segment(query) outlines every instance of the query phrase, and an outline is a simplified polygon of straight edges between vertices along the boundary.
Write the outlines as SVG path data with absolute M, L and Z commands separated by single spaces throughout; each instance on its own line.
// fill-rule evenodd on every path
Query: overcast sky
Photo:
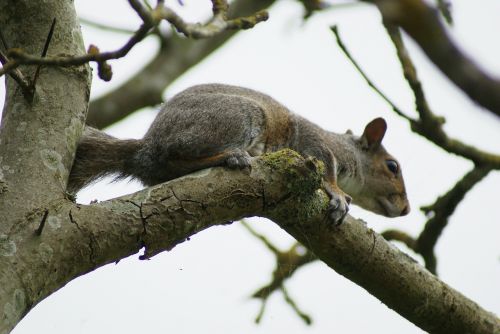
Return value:
M 279 292 L 271 297 L 261 324 L 257 327 L 252 321 L 259 311 L 260 303 L 247 297 L 270 280 L 274 264 L 272 255 L 239 224 L 206 230 L 168 253 L 163 253 L 145 262 L 135 256 L 78 278 L 42 302 L 29 313 L 12 333 L 202 333 L 321 333 L 337 331 L 341 333 L 422 333 L 419 329 L 389 309 L 362 289 L 318 262 L 303 268 L 285 285 L 302 310 L 313 316 L 314 325 L 307 327 L 283 301 Z M 270 20 L 240 34 L 169 87 L 165 94 L 166 98 L 194 84 L 213 82 L 231 83 L 257 89 L 273 96 L 294 111 L 332 131 L 344 132 L 348 128 L 359 134 L 372 118 L 383 116 L 389 125 L 384 145 L 402 164 L 413 211 L 407 217 L 388 219 L 352 207 L 352 215 L 363 219 L 378 232 L 395 227 L 415 235 L 421 231 L 425 220 L 418 207 L 431 203 L 473 167 L 470 162 L 447 154 L 411 132 L 407 123 L 393 114 L 390 109 L 366 84 L 337 47 L 329 26 L 336 24 L 348 47 L 374 81 L 404 110 L 412 114 L 414 102 L 402 75 L 393 48 L 380 23 L 379 14 L 370 6 L 364 4 L 319 13 L 305 23 L 301 19 L 302 8 L 296 1 L 282 0 L 270 10 Z M 494 172 L 473 189 L 456 211 L 437 246 L 438 270 L 442 279 L 490 311 L 500 314 L 500 208 L 499 203 L 500 173 Z M 431 106 L 435 112 L 446 117 L 448 133 L 468 143 L 500 154 L 500 121 L 476 106 L 451 85 L 410 41 L 409 46 Z M 500 49 L 498 42 L 500 3 L 493 0 L 473 1 L 452 1 L 455 25 L 450 32 L 461 46 L 492 74 L 500 75 Z M 100 1 L 76 0 L 77 10 L 83 18 L 134 29 L 138 22 L 125 0 Z M 137 47 L 124 59 L 112 62 L 114 77 L 109 84 L 94 78 L 92 98 L 113 89 L 155 54 L 157 46 L 152 38 Z M 108 129 L 109 133 L 122 138 L 142 137 L 158 109 L 145 109 Z M 101 183 L 80 193 L 78 200 L 86 204 L 93 199 L 102 200 L 141 189 L 136 182 Z M 85 42 L 106 50 L 121 46 L 128 37 L 98 30 L 82 25 Z M 294 241 L 271 222 L 252 218 L 254 227 L 285 249 Z M 209 0 L 185 0 L 184 8 L 176 7 L 185 18 L 196 21 L 210 11 Z M 2 102 L 5 88 L 2 84 L 0 92 Z

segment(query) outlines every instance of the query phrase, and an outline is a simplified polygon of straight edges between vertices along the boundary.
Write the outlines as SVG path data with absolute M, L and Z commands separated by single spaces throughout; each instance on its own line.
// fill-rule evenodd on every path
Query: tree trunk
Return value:
M 65 202 L 65 187 L 74 156 L 76 145 L 82 131 L 88 105 L 91 78 L 88 66 L 62 68 L 54 67 L 41 68 L 32 102 L 28 100 L 14 80 L 6 78 L 6 100 L 2 116 L 0 139 L 0 210 L 2 217 L 0 228 L 0 332 L 7 333 L 41 297 L 40 283 L 45 281 L 48 273 L 43 269 L 52 252 L 47 245 L 34 237 L 31 223 L 35 221 L 41 222 L 47 207 Z M 58 19 L 53 36 L 47 55 L 84 53 L 82 36 L 72 1 L 52 0 L 43 1 L 15 0 L 0 0 L 0 26 L 9 48 L 20 48 L 31 54 L 41 54 L 53 19 Z M 34 67 L 23 66 L 19 68 L 27 78 L 33 77 Z M 58 224 L 57 220 L 49 216 L 47 224 Z

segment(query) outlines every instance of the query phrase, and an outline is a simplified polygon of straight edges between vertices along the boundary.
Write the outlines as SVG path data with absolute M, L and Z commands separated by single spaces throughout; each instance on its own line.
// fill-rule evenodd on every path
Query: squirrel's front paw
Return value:
M 247 151 L 237 149 L 233 152 L 231 152 L 226 160 L 226 163 L 229 168 L 234 169 L 241 169 L 250 168 L 250 160 L 251 158 Z
M 351 197 L 345 194 L 340 194 L 333 192 L 329 195 L 331 196 L 329 204 L 329 217 L 335 226 L 340 225 L 343 221 L 349 210 L 349 205 L 351 201 Z
M 335 226 L 340 225 L 343 221 L 349 210 L 349 205 L 353 199 L 349 195 L 340 190 L 335 183 L 324 182 L 323 186 L 330 198 L 329 206 L 328 210 L 330 219 Z

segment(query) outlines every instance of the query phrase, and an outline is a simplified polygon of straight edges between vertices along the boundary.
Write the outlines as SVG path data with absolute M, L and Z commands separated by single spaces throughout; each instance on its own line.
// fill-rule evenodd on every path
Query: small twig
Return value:
M 24 76 L 19 69 L 13 67 L 12 66 L 13 62 L 9 60 L 5 54 L 0 50 L 0 62 L 3 65 L 2 69 L 8 71 L 9 75 L 14 79 L 21 88 L 25 96 L 29 96 L 26 94 L 28 93 L 30 89 L 30 85 L 28 81 Z M 8 70 L 12 67 L 12 70 Z
M 267 299 L 261 299 L 261 306 L 257 315 L 255 319 L 255 323 L 258 324 L 259 324 L 262 319 L 263 315 L 264 315 L 267 303 Z
M 249 232 L 255 237 L 259 239 L 273 254 L 277 256 L 281 253 L 278 248 L 271 243 L 266 237 L 258 233 L 252 228 L 250 226 L 243 218 L 240 222 L 247 230 Z
M 161 6 L 156 8 L 154 16 L 164 19 L 174 26 L 178 31 L 188 37 L 197 39 L 200 38 L 207 38 L 215 36 L 223 31 L 229 30 L 246 29 L 253 28 L 255 25 L 268 19 L 268 15 L 267 11 L 260 11 L 250 16 L 227 20 L 226 20 L 223 12 L 218 12 L 218 15 L 213 17 L 208 23 L 204 25 L 188 23 L 183 20 L 180 16 L 168 7 Z M 217 10 L 221 10 L 219 6 Z
M 50 29 L 45 42 L 44 47 L 41 54 L 41 58 L 45 58 L 46 55 L 52 38 L 56 22 L 56 18 L 54 18 L 51 25 Z M 36 88 L 36 83 L 38 79 L 41 66 L 43 65 L 39 64 L 37 67 L 30 85 L 32 97 L 34 93 Z
M 451 5 L 450 1 L 446 0 L 437 0 L 437 7 L 439 10 L 441 14 L 449 25 L 452 25 L 453 23 L 453 19 L 451 13 Z
M 100 23 L 90 20 L 85 18 L 79 17 L 80 22 L 85 25 L 99 29 L 117 33 L 130 35 L 134 33 L 134 30 L 125 28 L 117 27 Z
M 5 38 L 1 29 L 0 27 L 0 41 L 1 41 L 3 46 L 5 50 L 8 50 L 9 48 Z
M 135 11 L 139 16 L 145 24 L 150 26 L 154 25 L 152 16 L 150 11 L 143 6 L 140 1 L 136 0 L 129 0 L 130 5 Z
M 422 255 L 426 263 L 426 268 L 430 270 L 432 273 L 436 273 L 436 260 L 434 254 L 434 248 L 442 232 L 446 226 L 450 217 L 454 212 L 459 203 L 461 202 L 467 193 L 491 171 L 491 167 L 484 167 L 476 166 L 461 179 L 456 183 L 454 187 L 445 194 L 437 199 L 434 204 L 422 208 L 425 214 L 433 216 L 426 222 L 424 229 L 417 239 L 414 250 Z
M 365 73 L 360 66 L 347 49 L 340 36 L 338 30 L 337 26 L 332 26 L 330 28 L 334 34 L 338 45 L 343 52 L 350 61 L 365 80 L 370 87 L 383 99 L 390 105 L 395 113 L 411 122 L 414 120 L 399 108 L 397 107 L 395 103 L 391 100 L 377 87 Z
M 295 312 L 307 325 L 311 325 L 312 324 L 312 320 L 311 316 L 300 310 L 300 309 L 294 300 L 292 299 L 284 285 L 282 285 L 281 288 L 284 298 L 286 302 Z
M 10 61 L 8 57 L 7 57 L 0 48 L 0 63 L 2 64 L 2 68 L 0 71 L 7 71 L 11 77 L 15 80 L 22 90 L 24 95 L 27 96 L 27 92 L 29 91 L 29 82 L 19 70 L 14 67 L 18 67 Z M 8 50 L 8 45 L 1 29 L 0 30 L 0 40 L 5 50 Z
M 243 220 L 241 221 L 243 226 L 254 236 L 263 242 L 266 247 L 276 256 L 276 267 L 273 273 L 273 278 L 271 282 L 262 287 L 252 294 L 252 297 L 260 299 L 262 303 L 258 316 L 256 318 L 256 322 L 259 323 L 263 315 L 268 298 L 277 290 L 282 290 L 285 300 L 294 310 L 307 324 L 311 324 L 311 318 L 306 314 L 300 311 L 297 305 L 289 296 L 284 288 L 283 282 L 292 276 L 293 276 L 294 272 L 302 266 L 317 259 L 313 254 L 306 249 L 303 253 L 299 252 L 299 248 L 304 247 L 298 243 L 295 243 L 288 251 L 284 252 L 281 251 L 275 246 L 264 236 L 258 233 L 254 230 Z
M 49 211 L 50 210 L 46 209 L 43 216 L 42 215 L 42 219 L 39 225 L 39 226 L 35 232 L 35 235 L 40 236 L 44 228 L 47 217 L 48 217 Z
M 212 4 L 212 11 L 215 17 L 220 15 L 225 16 L 227 13 L 229 5 L 228 4 L 226 0 L 211 0 Z
M 409 248 L 413 250 L 415 250 L 416 244 L 416 240 L 405 232 L 397 230 L 387 230 L 380 234 L 387 240 L 390 241 L 398 241 L 403 243 Z

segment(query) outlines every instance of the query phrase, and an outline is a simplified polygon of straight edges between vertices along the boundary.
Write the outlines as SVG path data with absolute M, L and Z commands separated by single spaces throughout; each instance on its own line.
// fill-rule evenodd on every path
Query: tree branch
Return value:
M 179 31 L 189 37 L 196 38 L 203 38 L 212 37 L 221 33 L 227 30 L 242 29 L 248 29 L 260 22 L 267 20 L 268 16 L 264 10 L 247 17 L 243 17 L 227 20 L 226 17 L 227 5 L 225 10 L 219 9 L 216 15 L 206 24 L 192 24 L 184 21 L 181 17 L 162 2 L 158 2 L 157 6 L 152 10 L 146 9 L 139 1 L 133 0 L 129 0 L 130 5 L 136 12 L 143 22 L 126 44 L 114 51 L 106 52 L 95 52 L 98 48 L 93 48 L 94 52 L 90 52 L 83 55 L 60 56 L 43 58 L 29 54 L 20 49 L 15 48 L 8 50 L 7 55 L 10 59 L 0 71 L 1 76 L 23 64 L 28 65 L 38 64 L 42 65 L 61 66 L 77 66 L 85 64 L 92 61 L 97 62 L 99 65 L 111 59 L 118 59 L 124 57 L 131 49 L 145 38 L 150 30 L 156 26 L 163 20 L 167 21 Z
M 456 46 L 447 33 L 445 28 L 439 19 L 437 11 L 421 0 L 402 0 L 398 1 L 388 0 L 364 0 L 373 3 L 379 8 L 385 21 L 402 27 L 415 41 L 422 49 L 433 63 L 456 85 L 473 100 L 500 117 L 500 81 L 486 73 Z
M 107 263 L 114 262 L 145 247 L 144 259 L 174 247 L 190 236 L 210 226 L 222 224 L 248 216 L 258 215 L 272 219 L 333 269 L 364 288 L 391 308 L 424 330 L 434 333 L 493 333 L 500 330 L 500 320 L 441 281 L 367 227 L 364 223 L 349 217 L 341 227 L 334 227 L 326 218 L 328 199 L 325 193 L 317 190 L 321 184 L 322 167 L 314 160 L 303 158 L 287 150 L 253 160 L 251 173 L 218 168 L 201 171 L 133 194 L 97 204 L 85 206 L 59 200 L 50 205 L 46 226 L 40 236 L 35 235 L 45 211 L 41 209 L 0 239 L 2 254 L 0 258 L 0 309 L 9 310 L 5 321 L 0 322 L 0 333 L 5 333 L 35 304 L 72 279 Z
M 285 300 L 305 323 L 309 325 L 312 323 L 311 317 L 301 311 L 287 292 L 284 283 L 288 278 L 292 277 L 296 270 L 317 259 L 312 253 L 300 244 L 296 242 L 288 251 L 281 251 L 276 247 L 264 236 L 255 231 L 243 220 L 242 225 L 254 236 L 262 242 L 273 254 L 276 260 L 276 264 L 271 282 L 263 286 L 253 293 L 251 297 L 260 299 L 262 304 L 261 310 L 256 319 L 256 323 L 259 323 L 263 315 L 268 298 L 277 290 L 281 291 Z

